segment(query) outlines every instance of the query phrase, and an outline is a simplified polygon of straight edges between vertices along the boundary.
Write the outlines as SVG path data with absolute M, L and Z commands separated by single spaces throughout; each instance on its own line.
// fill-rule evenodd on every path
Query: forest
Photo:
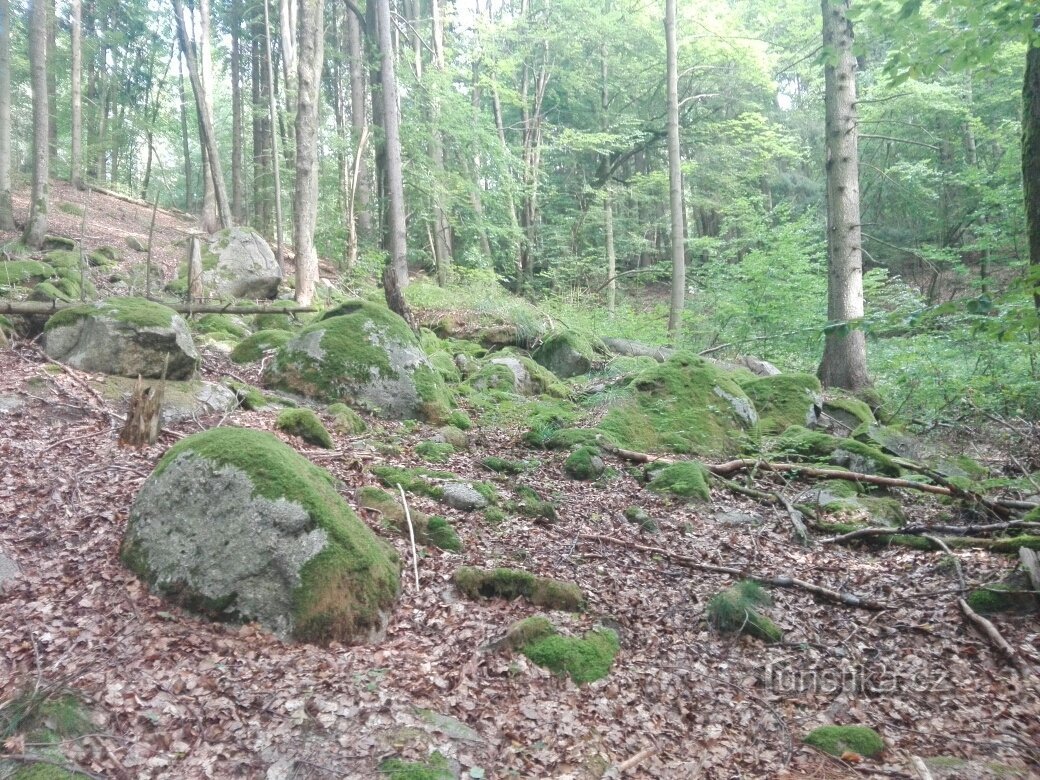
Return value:
M 0 778 L 517 778 L 864 777 L 1040 777 L 1040 2 L 1030 0 L 275 0 L 0 0 Z

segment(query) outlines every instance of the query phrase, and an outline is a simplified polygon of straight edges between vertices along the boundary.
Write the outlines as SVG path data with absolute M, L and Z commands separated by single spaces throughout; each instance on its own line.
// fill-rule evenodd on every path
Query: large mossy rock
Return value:
M 169 450 L 142 487 L 132 507 L 121 551 L 122 560 L 155 590 L 184 607 L 217 620 L 255 621 L 281 636 L 315 643 L 366 641 L 379 635 L 399 591 L 399 564 L 394 552 L 360 521 L 337 492 L 332 475 L 308 461 L 269 433 L 241 428 L 217 428 L 186 438 Z
M 199 419 L 212 414 L 226 414 L 239 406 L 239 400 L 234 390 L 221 384 L 199 380 L 179 381 L 151 379 L 143 382 L 154 393 L 162 385 L 163 397 L 160 420 L 162 426 L 167 426 L 188 420 Z M 110 402 L 117 408 L 126 408 L 136 386 L 136 379 L 120 376 L 104 376 L 90 379 L 90 384 L 105 400 Z
M 663 363 L 640 373 L 630 382 L 628 396 L 608 412 L 599 427 L 611 435 L 621 447 L 650 452 L 668 451 L 701 455 L 726 455 L 738 452 L 743 435 L 758 424 L 758 415 L 754 404 L 741 387 L 726 373 L 698 356 L 680 354 Z
M 810 374 L 792 373 L 764 376 L 741 382 L 742 388 L 753 402 L 759 415 L 759 430 L 766 434 L 780 434 L 793 424 L 809 428 L 815 427 L 818 422 L 823 403 L 822 387 L 818 379 Z
M 547 338 L 533 354 L 535 360 L 558 377 L 567 378 L 589 373 L 595 361 L 595 354 L 592 344 L 584 337 L 571 331 L 565 331 Z
M 218 232 L 208 237 L 202 248 L 203 284 L 205 289 L 218 297 L 230 298 L 271 299 L 275 297 L 282 279 L 282 271 L 267 241 L 256 231 L 247 227 L 233 227 Z
M 50 317 L 45 326 L 44 343 L 47 354 L 54 359 L 84 371 L 132 377 L 160 378 L 164 373 L 169 380 L 191 379 L 200 360 L 186 321 L 169 307 L 140 298 L 112 298 L 101 302 L 63 309 Z
M 280 348 L 265 370 L 264 381 L 268 386 L 327 402 L 343 401 L 388 419 L 419 419 L 440 423 L 448 417 L 450 400 L 440 375 L 430 364 L 413 334 L 402 318 L 382 307 L 366 302 L 352 302 L 332 310 L 321 320 L 308 326 Z

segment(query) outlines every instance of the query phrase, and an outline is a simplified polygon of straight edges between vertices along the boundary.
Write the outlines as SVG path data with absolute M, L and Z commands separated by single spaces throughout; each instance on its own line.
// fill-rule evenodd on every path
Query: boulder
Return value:
M 239 428 L 215 428 L 184 439 L 169 450 L 142 487 L 132 507 L 121 550 L 122 561 L 158 593 L 192 611 L 220 621 L 255 621 L 281 637 L 316 643 L 367 641 L 379 636 L 399 591 L 399 563 L 394 552 L 357 518 L 335 488 L 334 478 L 267 432 Z
M 113 298 L 105 301 L 64 309 L 51 316 L 45 326 L 44 343 L 47 354 L 54 359 L 84 371 L 132 377 L 160 378 L 164 373 L 168 379 L 189 379 L 194 373 L 200 359 L 185 320 L 168 307 L 140 298 Z
M 282 279 L 282 271 L 269 245 L 259 233 L 249 227 L 233 227 L 218 232 L 209 236 L 202 246 L 203 287 L 218 297 L 261 299 L 275 298 Z
M 127 235 L 125 240 L 128 247 L 132 250 L 138 252 L 148 252 L 148 243 L 136 235 Z
M 332 309 L 323 319 L 306 327 L 281 347 L 264 370 L 263 378 L 267 386 L 327 402 L 344 401 L 355 407 L 389 419 L 421 419 L 436 423 L 444 422 L 449 413 L 450 399 L 441 377 L 431 365 L 404 320 L 384 307 L 358 301 Z
M 590 342 L 582 336 L 572 331 L 565 331 L 548 337 L 533 354 L 534 360 L 560 378 L 568 378 L 588 373 L 595 362 L 595 352 Z
M 488 500 L 470 484 L 460 482 L 443 485 L 442 500 L 452 508 L 467 511 L 488 507 Z
M 163 400 L 160 420 L 163 427 L 188 420 L 199 419 L 211 414 L 223 414 L 234 410 L 240 403 L 234 390 L 221 384 L 197 380 L 183 381 L 171 381 L 167 380 L 163 389 Z M 91 386 L 95 388 L 104 399 L 125 410 L 136 384 L 136 380 L 118 376 L 108 376 L 91 381 Z M 157 388 L 161 380 L 145 380 L 145 384 Z
M 13 559 L 9 557 L 0 549 L 0 595 L 10 588 L 14 582 L 21 574 L 20 569 Z
M 754 403 L 759 416 L 759 429 L 766 434 L 779 434 L 793 425 L 811 428 L 817 425 L 822 410 L 823 398 L 820 381 L 811 374 L 792 373 L 762 376 L 749 381 L 741 381 L 741 387 Z

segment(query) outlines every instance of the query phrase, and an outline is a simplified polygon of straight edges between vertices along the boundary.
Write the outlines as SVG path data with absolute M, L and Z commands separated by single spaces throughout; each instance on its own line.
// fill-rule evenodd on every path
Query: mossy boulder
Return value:
M 283 314 L 272 311 L 257 314 L 253 316 L 253 327 L 255 331 L 272 330 L 295 331 L 301 325 L 297 315 L 287 313 Z M 295 300 L 275 300 L 268 305 L 273 309 L 289 309 L 299 307 Z
M 848 753 L 854 753 L 860 756 L 871 758 L 880 755 L 885 749 L 883 738 L 873 729 L 862 726 L 823 726 L 812 731 L 804 738 L 804 742 L 828 754 L 839 758 Z
M 642 531 L 646 533 L 654 534 L 658 533 L 659 529 L 657 524 L 646 510 L 638 506 L 629 506 L 622 512 L 625 519 L 634 524 Z
M 239 226 L 222 230 L 207 237 L 202 246 L 202 283 L 205 290 L 216 297 L 238 299 L 270 299 L 275 297 L 282 279 L 282 271 L 267 241 L 256 231 L 251 228 Z
M 1028 575 L 1023 571 L 1014 571 L 1001 581 L 989 584 L 972 591 L 967 598 L 968 604 L 977 612 L 985 614 L 990 613 L 1009 612 L 1026 614 L 1040 610 L 1040 594 L 1035 593 Z
M 275 427 L 284 432 L 298 437 L 307 443 L 326 449 L 334 449 L 334 444 L 331 436 L 319 418 L 312 410 L 304 408 L 293 408 L 281 411 L 276 419 Z
M 122 561 L 160 594 L 191 610 L 217 620 L 255 621 L 281 636 L 314 643 L 366 641 L 380 634 L 399 591 L 399 563 L 393 550 L 371 533 L 338 494 L 333 477 L 266 432 L 236 428 L 217 428 L 185 438 L 166 453 L 135 498 L 121 550 Z
M 64 309 L 51 316 L 45 325 L 44 346 L 50 357 L 84 371 L 132 377 L 140 376 L 154 378 L 164 376 L 173 380 L 189 379 L 197 368 L 199 357 L 185 320 L 170 308 L 141 298 L 114 298 L 103 301 Z
M 746 433 L 756 427 L 758 416 L 754 404 L 739 385 L 726 373 L 702 358 L 680 353 L 666 362 L 638 374 L 629 384 L 627 397 L 612 407 L 598 427 L 611 434 L 618 444 L 626 448 L 646 452 L 668 451 L 701 455 L 732 455 L 738 451 Z
M 435 463 L 446 463 L 456 451 L 454 446 L 447 442 L 424 441 L 415 446 L 415 452 L 419 457 L 428 462 Z
M 792 425 L 814 427 L 818 422 L 823 403 L 822 388 L 818 379 L 810 374 L 792 373 L 758 377 L 749 381 L 741 381 L 740 385 L 754 404 L 759 416 L 758 430 L 766 434 L 779 434 Z
M 607 443 L 614 444 L 613 437 L 607 432 L 598 428 L 563 428 L 552 433 L 544 442 L 542 446 L 548 449 L 571 449 L 582 446 L 594 446 L 598 444 L 601 436 Z
M 584 595 L 578 586 L 572 583 L 550 578 L 537 576 L 526 571 L 507 568 L 499 568 L 491 570 L 468 567 L 461 567 L 455 572 L 454 581 L 460 592 L 473 599 L 498 597 L 511 600 L 521 596 L 536 606 L 569 611 L 580 611 L 584 605 Z
M 876 425 L 877 421 L 869 405 L 857 398 L 843 395 L 833 395 L 825 399 L 823 406 L 823 413 L 821 421 L 823 427 L 833 430 L 840 435 L 847 435 L 862 425 Z
M 7 287 L 27 287 L 52 278 L 55 274 L 55 270 L 51 265 L 35 260 L 14 260 L 10 261 L 0 262 L 0 285 Z
M 198 333 L 208 335 L 216 339 L 238 341 L 250 335 L 250 328 L 238 317 L 226 314 L 211 313 L 203 315 L 191 323 L 194 331 Z
M 483 466 L 491 471 L 501 474 L 516 475 L 523 473 L 530 467 L 526 462 L 513 461 L 496 456 L 489 456 L 484 458 L 480 461 Z
M 819 462 L 848 469 L 857 473 L 878 474 L 889 476 L 899 476 L 900 470 L 894 459 L 876 447 L 851 438 L 841 438 L 817 431 L 811 431 L 801 426 L 791 426 L 775 442 L 773 448 L 775 452 L 791 458 Z
M 516 650 L 533 642 L 556 633 L 556 629 L 548 618 L 543 615 L 536 615 L 516 622 L 509 628 L 501 644 Z
M 599 448 L 591 446 L 582 446 L 573 451 L 564 462 L 564 470 L 571 478 L 579 480 L 594 480 L 603 474 L 605 467 Z
M 224 414 L 234 410 L 239 403 L 237 392 L 229 386 L 195 379 L 185 381 L 145 379 L 143 383 L 155 393 L 162 383 L 163 389 L 163 401 L 160 420 L 163 427 L 187 420 L 200 419 L 212 414 Z M 136 385 L 136 379 L 111 375 L 89 380 L 90 385 L 106 400 L 118 408 L 126 408 Z
M 565 636 L 555 633 L 534 640 L 522 646 L 519 651 L 536 664 L 549 669 L 557 674 L 569 676 L 577 684 L 592 682 L 601 679 L 609 674 L 620 646 L 617 635 L 612 629 L 602 628 L 588 632 L 582 639 Z
M 269 329 L 256 332 L 242 339 L 235 347 L 229 355 L 233 363 L 242 364 L 258 362 L 264 357 L 265 353 L 276 350 L 284 345 L 293 337 L 289 331 Z
M 430 366 L 415 337 L 402 318 L 383 307 L 361 301 L 335 309 L 332 315 L 308 326 L 281 347 L 265 369 L 264 380 L 268 386 L 329 402 L 343 401 L 389 419 L 421 419 L 438 424 L 449 416 L 450 397 L 439 374 Z
M 782 640 L 782 632 L 771 620 L 760 612 L 758 608 L 772 604 L 767 591 L 753 581 L 741 581 L 717 594 L 709 603 L 707 610 L 709 622 L 721 631 L 732 633 L 745 633 L 771 643 Z
M 347 405 L 342 403 L 335 403 L 328 406 L 327 411 L 332 418 L 333 429 L 338 433 L 348 436 L 353 436 L 367 431 L 367 425 L 362 417 Z
M 595 363 L 596 357 L 592 343 L 585 337 L 569 329 L 546 338 L 533 355 L 534 360 L 560 378 L 568 378 L 589 373 Z
M 847 520 L 875 526 L 884 525 L 898 527 L 906 523 L 906 516 L 899 501 L 889 496 L 873 495 L 862 493 L 853 482 L 838 480 L 829 480 L 818 483 L 800 495 L 799 501 L 815 504 L 830 515 L 837 515 Z
M 648 487 L 652 491 L 674 495 L 694 500 L 705 501 L 710 500 L 710 490 L 709 485 L 710 473 L 704 465 L 696 461 L 685 461 L 668 465 L 653 471 Z
M 42 282 L 34 286 L 28 297 L 30 301 L 50 303 L 56 301 L 70 303 L 76 301 L 79 297 L 79 287 L 73 282 L 62 280 Z

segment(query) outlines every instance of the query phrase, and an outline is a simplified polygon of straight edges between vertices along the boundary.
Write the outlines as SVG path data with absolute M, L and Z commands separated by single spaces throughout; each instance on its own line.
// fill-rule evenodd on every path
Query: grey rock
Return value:
M 0 549 L 0 595 L 3 595 L 11 586 L 21 573 L 20 569 L 13 559 L 9 557 Z
M 238 401 L 235 392 L 224 385 L 198 380 L 194 381 L 168 381 L 165 383 L 160 421 L 163 427 L 187 420 L 196 419 L 215 413 L 221 414 L 232 411 L 237 407 Z M 109 376 L 91 383 L 105 399 L 111 401 L 118 406 L 127 404 L 137 381 L 124 377 Z M 153 380 L 147 383 L 157 387 L 161 382 Z
M 464 511 L 469 511 L 488 507 L 488 500 L 469 483 L 459 483 L 450 483 L 444 486 L 442 499 L 450 507 Z
M 209 236 L 203 250 L 203 287 L 220 297 L 263 299 L 271 299 L 277 296 L 278 287 L 282 280 L 282 271 L 270 247 L 262 236 L 253 229 L 245 227 L 232 227 Z
M 781 374 L 781 370 L 769 362 L 753 356 L 738 356 L 734 361 L 739 365 L 749 370 L 758 376 L 773 376 Z
M 10 414 L 15 413 L 22 409 L 25 405 L 25 400 L 19 396 L 13 395 L 0 395 L 0 415 Z
M 719 511 L 714 516 L 715 521 L 721 525 L 738 527 L 742 526 L 759 525 L 762 523 L 762 519 L 755 515 L 746 512 L 738 511 Z
M 488 362 L 492 364 L 506 366 L 512 373 L 514 377 L 514 387 L 515 391 L 523 395 L 537 395 L 537 388 L 532 381 L 529 373 L 520 360 L 514 357 L 503 357 L 501 358 L 495 358 Z
M 148 251 L 148 245 L 145 241 L 134 235 L 128 235 L 126 238 L 126 245 L 132 250 L 139 252 L 144 252 Z
M 735 414 L 750 427 L 758 423 L 758 415 L 753 403 L 747 397 L 739 397 L 728 393 L 720 387 L 717 386 L 713 389 L 715 394 L 729 403 Z
M 617 354 L 632 357 L 650 357 L 660 362 L 664 362 L 676 354 L 676 350 L 672 348 L 649 345 L 633 340 L 613 338 L 604 338 L 600 340 L 609 350 Z

